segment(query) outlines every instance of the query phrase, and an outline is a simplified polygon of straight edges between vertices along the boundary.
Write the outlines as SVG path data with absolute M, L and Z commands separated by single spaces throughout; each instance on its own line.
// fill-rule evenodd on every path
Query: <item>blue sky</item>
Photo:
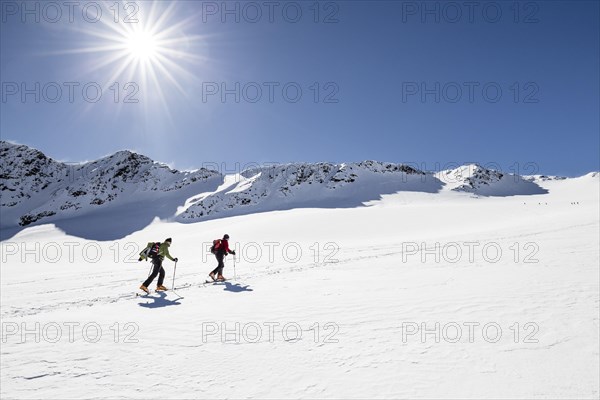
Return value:
M 600 169 L 599 80 L 599 1 L 483 2 L 444 2 L 364 1 L 313 2 L 227 2 L 194 1 L 120 4 L 118 16 L 111 0 L 98 18 L 94 2 L 80 1 L 70 10 L 57 1 L 58 8 L 41 2 L 3 2 L 0 37 L 2 95 L 0 137 L 35 147 L 57 160 L 76 161 L 95 159 L 122 149 L 132 149 L 184 170 L 214 163 L 231 170 L 253 163 L 307 161 L 345 162 L 369 159 L 411 163 L 433 170 L 457 163 L 476 162 L 511 172 L 556 174 L 574 176 Z M 144 32 L 146 43 L 131 42 L 131 31 Z M 93 102 L 98 86 L 102 91 L 99 101 Z M 126 15 L 138 22 L 124 22 Z M 121 53 L 122 59 L 107 62 Z M 116 48 L 121 39 L 126 48 Z

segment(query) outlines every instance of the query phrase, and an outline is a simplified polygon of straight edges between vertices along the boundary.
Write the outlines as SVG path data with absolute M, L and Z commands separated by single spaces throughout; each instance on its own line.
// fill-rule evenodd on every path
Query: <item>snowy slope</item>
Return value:
M 452 170 L 442 171 L 436 174 L 436 177 L 447 184 L 447 188 L 455 191 L 471 193 L 483 196 L 498 196 L 531 195 L 548 193 L 548 192 L 537 184 L 537 180 L 543 181 L 548 178 L 544 176 L 534 177 L 535 176 L 524 177 L 519 175 L 503 173 L 501 172 L 484 168 L 476 164 L 467 164 Z
M 392 192 L 368 202 L 369 207 L 299 208 L 182 224 L 174 221 L 158 221 L 118 239 L 96 242 L 68 234 L 52 224 L 28 227 L 1 244 L 3 261 L 0 271 L 0 315 L 3 326 L 0 397 L 5 398 L 530 398 L 599 398 L 599 285 L 600 178 L 597 173 L 573 179 L 536 180 L 547 194 L 473 198 L 471 194 L 453 190 Z M 148 298 L 132 298 L 132 294 L 146 276 L 149 264 L 135 261 L 140 244 L 173 236 L 172 254 L 178 257 L 176 284 L 191 286 Z M 223 284 L 203 286 L 202 282 L 215 263 L 201 248 L 227 231 L 239 252 L 235 267 L 237 278 Z M 223 185 L 243 193 L 263 179 L 251 174 Z M 313 184 L 295 184 L 290 189 L 295 196 L 303 185 L 330 185 L 329 174 L 315 172 Z M 173 262 L 166 261 L 167 286 L 172 286 Z M 224 274 L 233 278 L 233 261 L 230 256 Z M 90 215 L 79 218 L 80 225 L 90 224 Z M 355 180 L 369 175 L 361 169 Z
M 305 207 L 337 208 L 344 207 L 357 207 L 368 201 L 379 199 L 382 195 L 403 191 L 421 191 L 431 193 L 439 191 L 442 185 L 440 181 L 423 172 L 401 164 L 394 164 L 371 161 L 343 164 L 320 163 L 312 164 L 288 164 L 247 170 L 242 172 L 238 181 L 233 185 L 204 197 L 193 203 L 177 218 L 182 221 L 218 218 L 228 216 Z
M 538 195 L 548 192 L 538 184 L 546 177 L 524 177 L 499 172 L 471 164 L 452 170 L 435 173 L 418 170 L 406 165 L 371 161 L 338 164 L 326 163 L 296 163 L 249 169 L 237 174 L 225 176 L 216 171 L 202 169 L 192 172 L 179 172 L 137 153 L 122 151 L 96 161 L 70 165 L 58 162 L 31 148 L 0 141 L 1 215 L 2 239 L 9 239 L 25 226 L 53 223 L 66 232 L 83 238 L 106 240 L 119 238 L 132 233 L 148 225 L 156 218 L 188 223 L 231 216 L 298 208 L 333 208 L 362 206 L 395 193 L 439 193 L 450 190 L 478 196 L 499 196 Z M 82 229 L 78 219 L 83 216 L 92 223 Z M 110 228 L 102 221 L 113 220 Z
M 155 217 L 166 218 L 172 216 L 185 199 L 199 192 L 216 190 L 223 178 L 218 172 L 202 169 L 192 172 L 179 172 L 137 153 L 122 151 L 96 161 L 70 165 L 55 161 L 35 149 L 0 141 L 0 168 L 2 201 L 0 206 L 1 218 L 1 227 L 6 228 L 53 222 L 59 222 L 65 230 L 78 234 L 79 222 L 69 223 L 70 219 L 91 215 L 96 218 L 98 230 L 94 231 L 87 227 L 83 231 L 96 238 L 105 238 L 102 226 L 107 218 L 123 225 L 114 229 L 118 232 L 115 237 L 120 237 L 132 231 L 128 226 L 139 229 L 151 222 Z M 18 229 L 4 230 L 13 235 Z M 130 203 L 137 203 L 131 208 Z

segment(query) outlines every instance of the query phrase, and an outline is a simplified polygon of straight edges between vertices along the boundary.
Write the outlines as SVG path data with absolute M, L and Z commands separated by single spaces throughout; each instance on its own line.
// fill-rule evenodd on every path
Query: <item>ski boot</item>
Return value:
M 157 292 L 161 291 L 165 291 L 169 290 L 165 287 L 166 286 L 160 285 L 158 286 L 157 286 L 156 290 Z
M 141 285 L 139 289 L 140 289 L 146 293 L 146 294 L 150 294 L 150 292 L 148 288 L 146 286 L 142 285 Z
M 217 281 L 221 282 L 226 280 L 226 278 L 221 274 L 220 273 L 217 277 L 216 281 Z
M 218 279 L 215 277 L 215 273 L 213 272 L 212 271 L 209 275 L 209 277 L 213 280 L 211 281 L 215 281 Z

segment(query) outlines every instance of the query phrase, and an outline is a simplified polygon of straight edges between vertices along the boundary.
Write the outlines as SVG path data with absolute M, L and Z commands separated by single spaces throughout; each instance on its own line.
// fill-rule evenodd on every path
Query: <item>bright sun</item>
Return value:
M 141 31 L 137 31 L 131 33 L 127 38 L 126 44 L 128 50 L 133 58 L 143 61 L 154 59 L 159 52 L 158 41 L 156 37 L 149 32 Z
M 167 112 L 168 104 L 166 97 L 171 92 L 170 87 L 175 87 L 182 95 L 187 93 L 182 83 L 196 78 L 189 69 L 192 65 L 196 71 L 199 66 L 208 60 L 198 48 L 205 43 L 206 36 L 186 34 L 185 30 L 194 30 L 196 20 L 193 15 L 183 19 L 179 18 L 176 11 L 178 2 L 154 2 L 124 3 L 140 5 L 135 14 L 129 15 L 130 23 L 116 23 L 110 18 L 103 19 L 101 24 L 94 24 L 83 31 L 87 37 L 82 47 L 57 52 L 54 54 L 94 54 L 96 57 L 90 71 L 103 70 L 108 74 L 103 80 L 109 88 L 116 82 L 123 82 L 145 94 L 152 93 L 152 100 L 160 101 Z M 114 11 L 110 2 L 98 2 L 106 9 L 107 15 Z M 74 28 L 77 33 L 83 32 Z

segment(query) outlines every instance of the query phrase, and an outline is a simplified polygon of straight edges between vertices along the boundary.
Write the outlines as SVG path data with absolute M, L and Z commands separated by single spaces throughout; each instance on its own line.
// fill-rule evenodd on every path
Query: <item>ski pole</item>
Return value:
M 177 261 L 175 261 L 174 271 L 173 278 L 172 289 L 175 289 L 175 285 L 174 284 L 175 280 L 175 276 L 176 272 Z
M 234 280 L 236 280 L 236 254 L 235 253 L 233 258 L 234 260 L 233 266 L 234 270 Z

